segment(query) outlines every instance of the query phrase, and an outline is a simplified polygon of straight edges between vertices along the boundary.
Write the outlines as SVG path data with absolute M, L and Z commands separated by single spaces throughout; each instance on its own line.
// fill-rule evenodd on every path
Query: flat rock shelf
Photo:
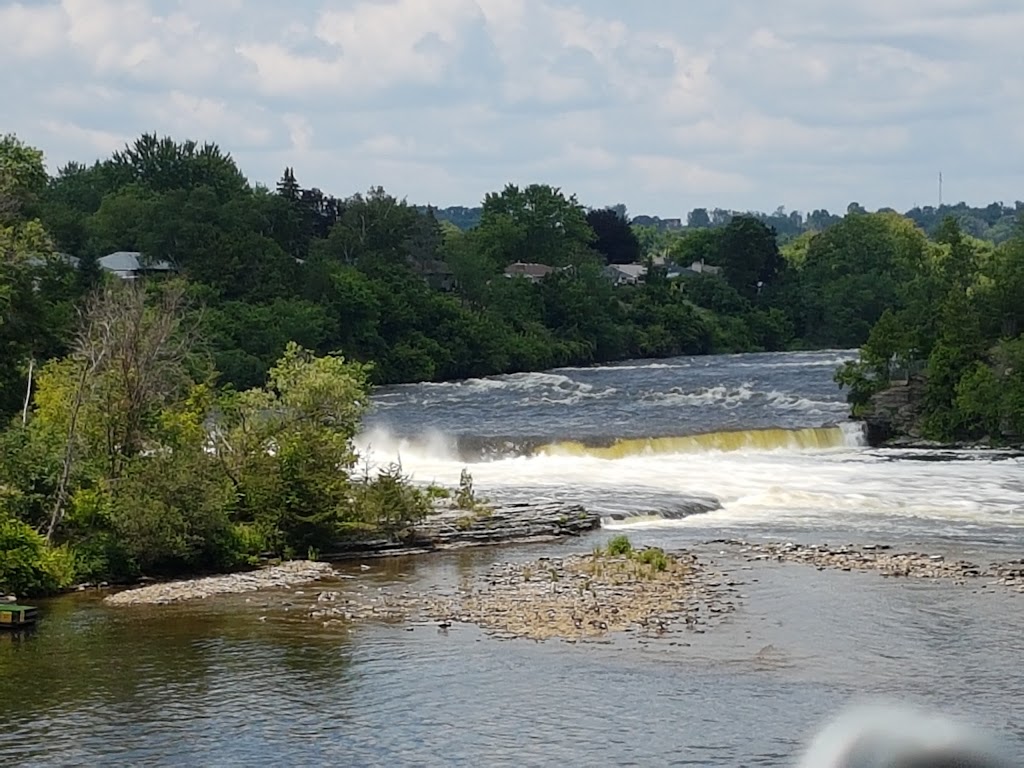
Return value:
M 492 506 L 480 506 L 470 511 L 442 505 L 437 511 L 415 526 L 408 536 L 399 541 L 386 538 L 349 542 L 321 555 L 324 560 L 335 561 L 420 554 L 460 548 L 511 543 L 541 542 L 581 536 L 600 527 L 600 515 L 589 511 L 580 505 L 557 502 L 524 502 Z
M 985 586 L 1002 586 L 1024 593 L 1024 560 L 1013 560 L 993 563 L 984 566 L 962 559 L 947 559 L 944 555 L 894 551 L 890 545 L 878 544 L 836 546 L 787 543 L 752 543 L 740 540 L 722 539 L 706 542 L 710 545 L 725 547 L 736 551 L 748 561 L 768 561 L 801 563 L 814 566 L 820 570 L 827 568 L 848 571 L 874 571 L 884 576 L 923 579 L 947 579 L 959 584 L 975 583 L 986 578 Z

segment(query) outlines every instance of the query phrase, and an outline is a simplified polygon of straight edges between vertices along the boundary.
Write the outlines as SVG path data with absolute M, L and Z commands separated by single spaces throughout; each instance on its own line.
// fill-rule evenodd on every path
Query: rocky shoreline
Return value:
M 292 561 L 247 572 L 159 583 L 127 589 L 105 598 L 106 602 L 115 605 L 165 604 L 225 594 L 236 594 L 260 590 L 286 588 L 315 581 L 335 575 L 331 562 L 415 555 L 468 547 L 553 541 L 567 537 L 578 537 L 600 527 L 600 516 L 577 504 L 543 502 L 510 504 L 495 507 L 481 503 L 468 510 L 444 504 L 400 540 L 388 538 L 368 539 L 346 543 L 345 547 L 322 555 L 318 561 Z
M 572 643 L 598 641 L 619 633 L 632 634 L 637 638 L 664 638 L 682 630 L 702 634 L 736 610 L 739 600 L 737 583 L 726 581 L 691 553 L 668 554 L 656 549 L 624 555 L 612 555 L 598 552 L 561 558 L 542 558 L 526 563 L 498 563 L 453 591 L 420 593 L 383 588 L 372 594 L 357 590 L 321 592 L 308 608 L 309 617 L 328 625 L 360 621 L 432 622 L 445 631 L 455 624 L 472 624 L 498 639 L 560 640 Z
M 835 546 L 786 543 L 753 543 L 741 540 L 722 539 L 706 542 L 710 545 L 727 547 L 736 551 L 749 562 L 789 562 L 815 566 L 818 570 L 833 569 L 848 571 L 874 571 L 885 577 L 897 577 L 921 579 L 945 579 L 961 585 L 989 579 L 983 586 L 1003 586 L 1024 593 L 1024 559 L 992 563 L 984 566 L 962 559 L 949 560 L 943 555 L 895 551 L 888 545 Z
M 247 572 L 154 584 L 127 590 L 107 596 L 104 600 L 107 604 L 121 606 L 148 605 L 161 605 L 228 594 L 239 594 L 271 589 L 284 589 L 317 581 L 335 576 L 335 571 L 328 563 L 309 561 L 289 561 L 281 564 Z

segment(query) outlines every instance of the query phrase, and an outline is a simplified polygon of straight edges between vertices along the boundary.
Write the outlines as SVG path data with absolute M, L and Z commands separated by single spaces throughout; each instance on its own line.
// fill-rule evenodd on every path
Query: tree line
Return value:
M 868 213 L 856 207 L 817 230 L 786 238 L 757 215 L 738 215 L 675 231 L 634 225 L 623 208 L 589 209 L 552 185 L 507 186 L 484 197 L 475 225 L 461 228 L 378 188 L 341 198 L 302 186 L 289 168 L 273 189 L 249 182 L 230 155 L 215 145 L 148 135 L 93 164 L 70 163 L 48 176 L 41 152 L 10 134 L 0 141 L 0 416 L 9 427 L 0 437 L 0 552 L 30 590 L 70 581 L 234 567 L 262 554 L 300 555 L 353 535 L 400 532 L 430 506 L 394 467 L 359 472 L 351 445 L 372 385 L 469 377 L 645 357 L 859 345 L 867 341 L 866 366 L 890 353 L 929 354 L 945 332 L 927 310 L 955 279 L 984 317 L 982 335 L 1010 321 L 979 297 L 995 297 L 1012 306 L 1019 237 L 996 245 L 966 235 L 954 221 L 932 238 L 912 221 L 893 212 Z M 172 274 L 126 282 L 100 266 L 103 256 L 118 251 L 141 253 L 142 265 L 171 264 Z M 882 349 L 882 329 L 927 322 L 930 330 Z M 848 374 L 856 399 L 881 382 L 878 364 Z M 609 264 L 644 264 L 645 278 L 633 286 L 609 280 Z M 506 268 L 518 262 L 546 265 L 539 279 L 506 277 Z M 988 361 L 989 348 L 976 339 L 970 361 Z M 0 584 L 14 584 L 0 564 Z
M 927 439 L 943 442 L 979 441 L 987 445 L 1024 444 L 1024 269 L 1024 225 L 1018 222 L 1014 235 L 997 246 L 965 235 L 955 218 L 947 217 L 924 253 L 904 267 L 889 302 L 869 329 L 858 361 L 847 364 L 837 375 L 837 381 L 848 387 L 855 414 L 869 412 L 873 395 L 890 386 L 895 374 L 905 380 L 916 377 L 921 393 L 911 405 L 918 415 L 906 428 Z

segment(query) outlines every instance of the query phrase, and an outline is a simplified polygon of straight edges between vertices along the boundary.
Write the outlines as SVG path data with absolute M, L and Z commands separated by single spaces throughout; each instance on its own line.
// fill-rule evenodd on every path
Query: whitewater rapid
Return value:
M 636 363 L 597 369 L 575 369 L 439 385 L 419 385 L 383 392 L 382 406 L 356 445 L 364 456 L 379 464 L 396 461 L 418 482 L 455 486 L 464 467 L 470 470 L 477 490 L 497 501 L 544 498 L 577 501 L 602 514 L 605 528 L 675 532 L 679 535 L 847 536 L 853 538 L 935 538 L 998 544 L 1017 541 L 1024 530 L 1024 487 L 1021 457 L 983 452 L 935 453 L 873 450 L 865 446 L 860 425 L 848 422 L 842 395 L 830 378 L 845 356 L 831 352 L 765 356 L 748 355 Z

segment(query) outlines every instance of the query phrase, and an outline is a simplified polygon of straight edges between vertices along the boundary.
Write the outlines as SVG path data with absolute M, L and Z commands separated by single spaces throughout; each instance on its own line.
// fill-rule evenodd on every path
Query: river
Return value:
M 43 765 L 584 765 L 791 766 L 807 734 L 849 701 L 881 696 L 942 709 L 995 730 L 1024 752 L 1023 596 L 1008 592 L 778 565 L 741 570 L 743 602 L 729 622 L 683 644 L 618 642 L 582 645 L 492 640 L 470 627 L 374 625 L 326 628 L 288 609 L 291 594 L 225 597 L 171 608 L 110 609 L 92 594 L 44 601 L 44 620 L 31 636 L 0 635 L 0 764 Z M 606 529 L 585 541 L 459 552 L 344 566 L 360 587 L 451 585 L 497 560 L 584 550 L 620 529 L 636 541 L 674 548 L 723 537 L 821 542 L 882 542 L 992 558 L 1024 555 L 1024 478 L 1021 458 L 991 452 L 874 451 L 864 445 L 831 376 L 850 351 L 684 358 L 379 390 L 358 447 L 373 462 L 396 460 L 418 481 L 456 484 L 466 467 L 479 494 L 497 500 L 548 498 L 574 500 L 601 511 Z

